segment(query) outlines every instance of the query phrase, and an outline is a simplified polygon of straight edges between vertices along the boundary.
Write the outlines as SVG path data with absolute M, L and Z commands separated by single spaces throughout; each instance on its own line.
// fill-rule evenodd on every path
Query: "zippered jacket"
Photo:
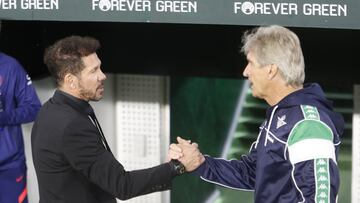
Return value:
M 38 111 L 40 108 L 41 104 L 36 93 L 31 80 L 21 65 L 13 58 L 5 54 L 0 52 L 0 171 L 3 170 L 19 167 L 25 164 L 24 146 L 22 134 L 21 124 L 30 122 L 34 120 Z
M 277 104 L 267 109 L 266 119 L 262 124 L 256 141 L 252 144 L 248 155 L 243 155 L 239 160 L 227 160 L 214 158 L 206 156 L 206 161 L 194 172 L 200 175 L 203 180 L 221 185 L 233 189 L 254 191 L 254 198 L 256 203 L 278 203 L 301 202 L 332 203 L 336 202 L 340 181 L 337 159 L 340 142 L 340 136 L 343 132 L 344 124 L 343 116 L 332 111 L 332 102 L 326 100 L 325 95 L 320 86 L 314 83 L 305 85 L 304 88 L 288 95 Z

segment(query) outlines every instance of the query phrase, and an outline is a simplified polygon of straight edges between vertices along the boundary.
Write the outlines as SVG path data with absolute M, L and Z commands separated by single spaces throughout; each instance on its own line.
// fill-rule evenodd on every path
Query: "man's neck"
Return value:
M 88 101 L 84 99 L 77 93 L 79 92 L 75 90 L 70 88 L 67 88 L 63 86 L 59 86 L 58 89 L 65 93 L 70 95 L 74 97 L 82 100 L 86 101 Z
M 273 88 L 273 90 L 271 94 L 268 98 L 265 98 L 266 102 L 271 106 L 273 106 L 277 104 L 283 99 L 290 94 L 303 88 L 302 84 L 301 86 L 282 85 L 280 85 L 277 87 Z

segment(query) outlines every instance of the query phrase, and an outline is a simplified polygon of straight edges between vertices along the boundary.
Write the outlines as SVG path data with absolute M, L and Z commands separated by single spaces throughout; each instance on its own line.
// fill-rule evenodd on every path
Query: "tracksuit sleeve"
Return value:
M 340 181 L 336 163 L 332 159 L 326 158 L 319 158 L 301 162 L 294 165 L 294 183 L 298 187 L 299 193 L 306 202 L 324 202 L 335 203 L 337 196 L 339 188 L 338 187 Z
M 339 172 L 336 160 L 336 151 L 334 143 L 334 134 L 330 127 L 324 122 L 319 120 L 318 112 L 316 108 L 309 106 L 301 106 L 305 113 L 305 119 L 298 123 L 296 125 L 292 130 L 287 141 L 289 160 L 292 166 L 293 177 L 293 183 L 297 189 L 299 196 L 301 195 L 303 202 L 328 202 L 335 203 L 338 192 L 339 180 Z M 312 115 L 312 119 L 309 119 L 310 115 Z M 325 115 L 322 119 L 326 119 Z
M 15 63 L 12 73 L 11 80 L 8 85 L 7 95 L 5 99 L 6 106 L 2 112 L 0 112 L 0 126 L 18 125 L 34 121 L 35 118 L 41 106 L 41 104 L 33 86 L 30 78 L 23 69 L 20 64 Z M 14 99 L 15 100 L 11 100 L 12 94 Z M 11 90 L 13 92 L 8 92 Z
M 204 180 L 208 182 L 214 183 L 222 186 L 234 189 L 249 190 L 254 190 L 255 182 L 256 158 L 256 149 L 252 148 L 249 155 L 244 155 L 238 160 L 228 160 L 216 158 L 205 156 L 206 160 L 194 173 L 201 176 L 200 177 Z
M 126 171 L 122 165 L 116 160 L 114 156 L 103 147 L 97 133 L 97 129 L 88 126 L 84 126 L 83 122 L 79 121 L 72 124 L 73 127 L 69 127 L 64 135 L 63 146 L 64 154 L 74 169 L 81 173 L 92 182 L 99 186 L 104 190 L 122 200 L 124 200 L 141 195 L 147 194 L 153 192 L 166 190 L 170 188 L 172 179 L 175 175 L 168 163 L 163 164 L 150 168 L 140 170 Z

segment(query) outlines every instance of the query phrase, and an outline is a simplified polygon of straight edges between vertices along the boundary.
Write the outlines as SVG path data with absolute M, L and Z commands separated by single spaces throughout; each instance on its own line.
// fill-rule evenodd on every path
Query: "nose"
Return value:
M 244 78 L 245 77 L 249 77 L 249 70 L 248 66 L 250 65 L 247 65 L 244 70 L 243 73 Z
M 99 79 L 101 81 L 105 81 L 107 79 L 106 75 L 101 71 L 103 70 L 100 70 L 100 74 Z

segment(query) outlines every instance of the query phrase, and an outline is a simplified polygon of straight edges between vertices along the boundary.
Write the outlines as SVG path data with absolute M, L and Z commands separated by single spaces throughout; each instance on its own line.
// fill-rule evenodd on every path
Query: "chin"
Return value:
M 99 96 L 91 98 L 92 101 L 99 101 L 104 97 L 102 96 Z
M 102 99 L 103 97 L 103 95 L 98 95 L 100 96 L 95 97 L 95 100 L 98 101 Z
M 263 99 L 262 98 L 260 95 L 252 93 L 252 96 L 259 99 Z

